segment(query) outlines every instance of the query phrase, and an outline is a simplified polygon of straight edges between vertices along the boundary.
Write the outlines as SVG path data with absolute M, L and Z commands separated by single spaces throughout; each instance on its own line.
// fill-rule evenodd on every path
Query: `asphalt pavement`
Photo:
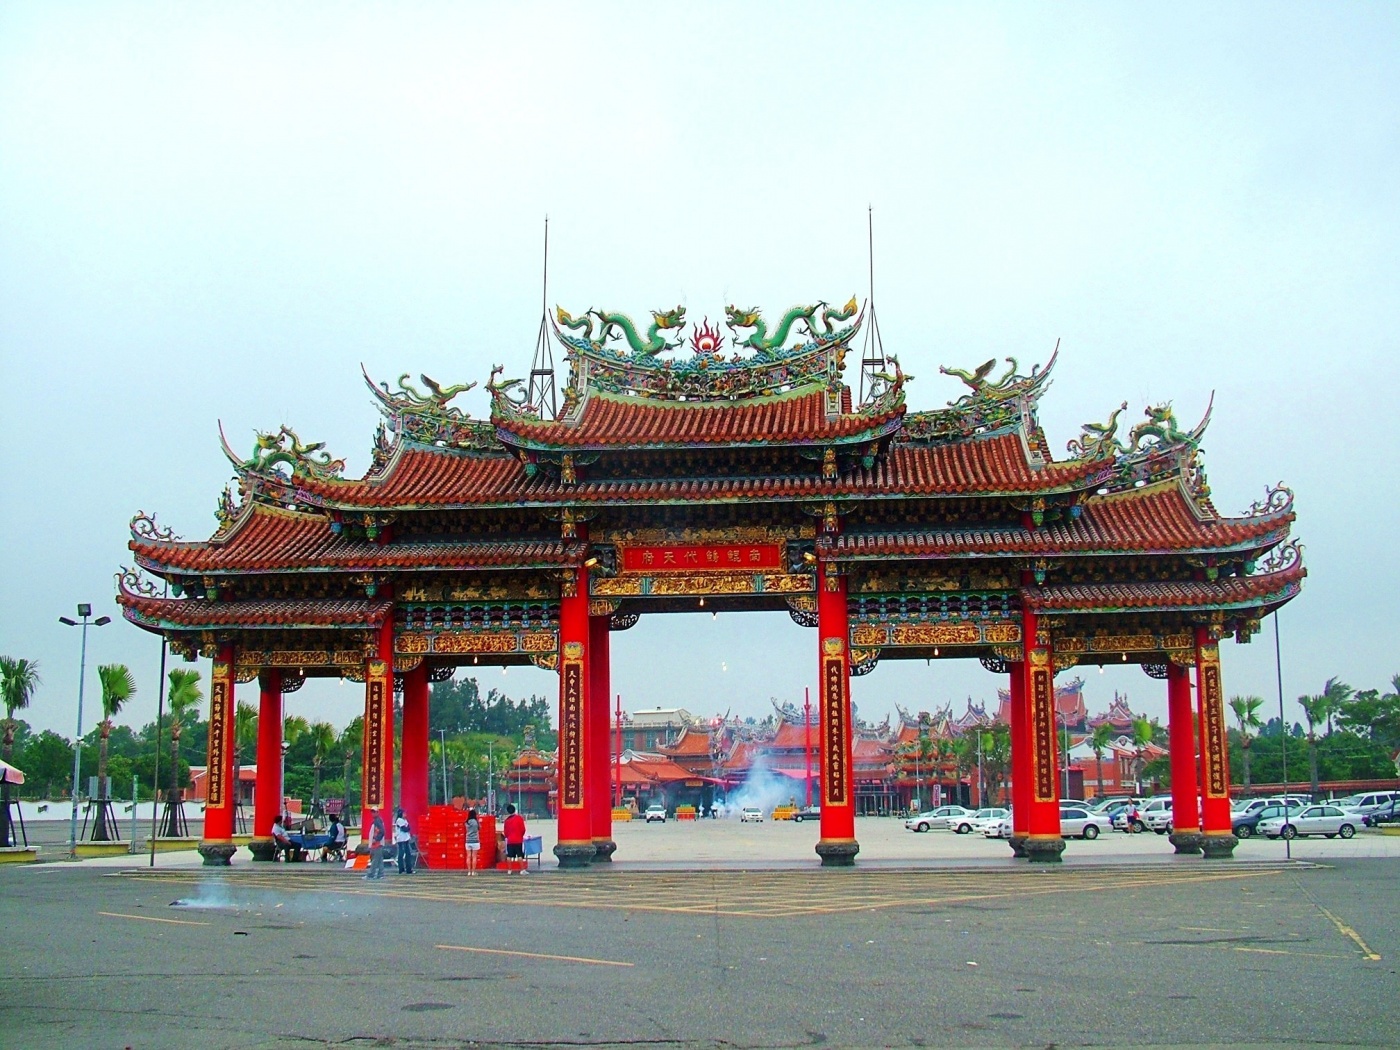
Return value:
M 370 883 L 333 865 L 239 865 L 221 873 L 159 858 L 156 870 L 112 862 L 0 868 L 0 909 L 8 946 L 0 965 L 0 1043 L 7 1047 L 280 1047 L 324 1044 L 408 1047 L 647 1044 L 661 1047 L 1322 1045 L 1395 1047 L 1400 1024 L 1394 858 L 1359 856 L 1286 864 L 1267 856 L 1220 862 L 1100 857 L 1035 870 L 990 851 L 984 860 L 901 864 L 893 859 L 842 870 L 746 855 L 762 837 L 704 831 L 706 852 L 728 839 L 734 848 L 724 860 L 647 859 L 576 873 L 547 868 L 526 876 L 429 872 Z M 667 851 L 657 826 L 624 832 L 633 853 Z M 920 850 L 982 849 L 952 836 L 906 836 Z M 768 828 L 770 845 L 797 830 Z

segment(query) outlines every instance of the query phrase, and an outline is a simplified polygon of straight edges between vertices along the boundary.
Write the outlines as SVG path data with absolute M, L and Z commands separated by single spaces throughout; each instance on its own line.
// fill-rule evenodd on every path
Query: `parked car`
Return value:
M 791 818 L 794 822 L 801 822 L 805 820 L 819 820 L 821 815 L 821 810 L 820 806 L 807 806 L 794 811 Z
M 741 807 L 740 814 L 740 822 L 763 822 L 764 819 L 762 810 L 758 807 L 752 806 Z
M 1060 812 L 1061 834 L 1066 837 L 1073 836 L 1088 840 L 1096 839 L 1101 833 L 1104 827 L 1104 818 L 1081 806 L 1062 806 Z
M 990 818 L 982 822 L 982 832 L 985 838 L 997 838 L 1010 839 L 1013 834 L 1013 820 L 1011 814 L 1008 810 L 1003 817 Z
M 1247 813 L 1237 812 L 1232 815 L 1232 831 L 1239 839 L 1247 839 L 1254 835 L 1261 820 L 1284 816 L 1286 812 L 1294 814 L 1301 812 L 1302 806 L 1291 806 L 1287 807 L 1279 803 L 1255 808 Z
M 949 824 L 957 834 L 966 834 L 976 831 L 980 832 L 987 821 L 996 820 L 1009 815 L 1009 809 L 996 807 L 980 809 L 969 816 L 960 817 Z
M 1372 827 L 1377 827 L 1383 824 L 1388 824 L 1400 822 L 1400 794 L 1385 806 L 1379 808 L 1364 818 Z
M 1285 796 L 1258 798 L 1237 803 L 1232 809 L 1232 816 L 1250 816 L 1266 806 L 1287 805 L 1301 807 L 1312 804 L 1312 800 L 1306 797 L 1291 795 Z
M 666 822 L 667 818 L 667 812 L 665 806 L 661 804 L 653 804 L 648 806 L 644 813 L 645 820 L 648 824 L 654 821 Z
M 904 820 L 905 829 L 917 832 L 926 832 L 932 829 L 949 828 L 958 818 L 974 816 L 974 812 L 958 805 L 945 805 L 919 814 Z
M 1172 830 L 1172 798 L 1152 798 L 1144 805 L 1140 807 L 1140 815 L 1145 828 L 1163 836 Z
M 1341 837 L 1347 840 L 1355 835 L 1357 824 L 1356 816 L 1350 816 L 1338 807 L 1327 805 L 1308 806 L 1295 814 L 1268 818 L 1259 822 L 1258 831 L 1271 839 L 1281 837 L 1290 839 L 1296 836 L 1324 835 L 1328 838 Z

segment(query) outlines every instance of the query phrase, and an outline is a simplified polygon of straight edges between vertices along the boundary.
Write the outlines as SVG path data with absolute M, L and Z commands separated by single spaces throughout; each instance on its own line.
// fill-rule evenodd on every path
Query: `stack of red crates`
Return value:
M 466 815 L 464 811 L 449 805 L 430 806 L 422 833 L 419 837 L 419 848 L 427 860 L 429 869 L 464 869 L 466 865 L 465 849 L 466 831 Z

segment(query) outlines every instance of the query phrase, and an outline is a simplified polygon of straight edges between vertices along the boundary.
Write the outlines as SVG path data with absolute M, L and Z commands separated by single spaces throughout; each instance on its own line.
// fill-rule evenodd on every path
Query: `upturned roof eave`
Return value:
M 321 565 L 309 560 L 286 565 L 263 567 L 198 567 L 176 566 L 146 558 L 138 553 L 136 560 L 140 567 L 163 578 L 175 576 L 207 576 L 230 577 L 272 576 L 293 572 L 301 574 L 342 574 L 372 572 L 388 574 L 432 572 L 436 571 L 473 573 L 503 570 L 518 571 L 552 570 L 577 562 L 579 558 L 562 558 L 558 560 L 506 561 L 470 565 L 452 562 L 425 562 L 408 565 L 395 565 L 369 561 L 343 565 Z
M 572 443 L 539 441 L 514 435 L 502 435 L 503 444 L 531 452 L 560 454 L 604 452 L 706 451 L 720 449 L 804 449 L 854 445 L 880 440 L 898 430 L 901 419 L 897 416 L 863 430 L 841 435 L 822 435 L 811 437 L 695 440 L 681 441 L 637 441 L 619 437 L 616 441 Z

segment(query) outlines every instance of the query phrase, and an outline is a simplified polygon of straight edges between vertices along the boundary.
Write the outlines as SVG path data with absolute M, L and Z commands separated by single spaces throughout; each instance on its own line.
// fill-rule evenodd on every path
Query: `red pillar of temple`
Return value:
M 389 611 L 377 633 L 377 654 L 365 663 L 365 700 L 362 783 L 362 829 L 363 845 L 368 846 L 372 821 L 376 812 L 383 817 L 386 831 L 391 828 L 394 808 L 393 779 L 393 614 Z
M 233 769 L 235 693 L 235 647 L 231 644 L 220 645 L 211 669 L 208 713 L 209 717 L 204 828 L 198 850 L 207 866 L 227 866 L 236 848 L 233 839 L 236 799 Z
M 1238 840 L 1233 833 L 1230 802 L 1230 776 L 1218 645 L 1207 627 L 1197 627 L 1195 633 L 1198 709 L 1202 776 L 1201 823 L 1203 837 L 1202 852 L 1206 858 L 1222 858 L 1231 856 Z
M 610 679 L 610 625 L 611 613 L 589 617 L 589 681 L 586 709 L 588 758 L 587 767 L 587 804 L 590 816 L 591 834 L 597 861 L 610 861 L 617 847 L 612 834 L 610 730 L 609 721 Z
M 411 828 L 417 833 L 421 833 L 429 805 L 429 686 L 427 663 L 423 662 L 403 675 L 404 689 L 403 705 L 400 786 L 401 804 Z
M 853 864 L 859 848 L 855 835 L 855 785 L 853 776 L 850 704 L 849 633 L 846 577 L 835 572 L 824 562 L 819 562 L 817 569 L 818 637 L 819 642 L 821 834 L 816 850 L 823 866 L 844 866 Z
M 1025 671 L 1023 662 L 1012 662 L 1010 666 L 1010 735 L 1012 779 L 1012 811 L 1013 833 L 1010 843 L 1014 854 L 1019 857 L 1025 857 L 1024 843 L 1029 834 L 1029 819 L 1031 799 L 1030 787 L 1029 740 L 1027 733 L 1029 718 L 1026 707 Z
M 284 793 L 281 779 L 282 757 L 281 752 L 283 717 L 282 672 L 277 669 L 264 669 L 259 676 L 260 692 L 256 762 L 258 774 L 255 784 L 253 836 L 249 848 L 255 860 L 272 861 L 275 855 L 271 833 L 272 823 L 280 812 Z
M 1024 676 L 1027 714 L 1027 770 L 1029 782 L 1027 837 L 1023 845 L 1027 858 L 1033 862 L 1058 862 L 1065 847 L 1060 825 L 1059 806 L 1058 758 L 1059 746 L 1056 731 L 1053 655 L 1048 631 L 1041 630 L 1036 612 L 1026 607 L 1023 611 Z
M 587 794 L 587 700 L 589 689 L 590 628 L 588 610 L 588 570 L 581 566 L 569 570 L 561 586 L 559 644 L 560 695 L 559 700 L 558 788 L 558 844 L 553 848 L 561 868 L 582 867 L 591 863 L 595 855 Z
M 1195 854 L 1200 852 L 1201 845 L 1196 754 L 1196 733 L 1194 728 L 1190 678 L 1187 669 L 1168 660 L 1166 667 L 1167 678 L 1170 758 L 1172 785 L 1172 842 L 1178 854 Z

